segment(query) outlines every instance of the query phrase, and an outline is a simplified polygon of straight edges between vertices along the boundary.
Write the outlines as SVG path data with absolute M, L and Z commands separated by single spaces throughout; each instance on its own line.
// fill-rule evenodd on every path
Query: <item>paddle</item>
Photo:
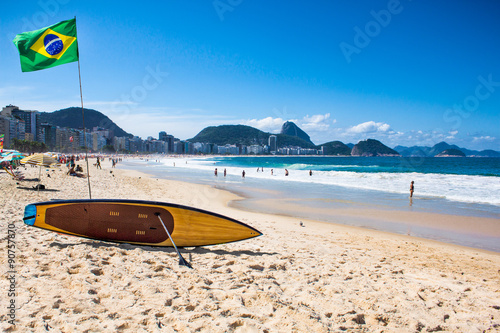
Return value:
M 181 265 L 185 266 L 189 268 L 192 268 L 191 264 L 184 259 L 179 251 L 170 234 L 168 230 L 164 224 L 160 216 L 160 214 L 161 213 L 157 212 L 155 214 L 159 219 L 166 232 L 176 251 L 179 257 L 179 265 Z

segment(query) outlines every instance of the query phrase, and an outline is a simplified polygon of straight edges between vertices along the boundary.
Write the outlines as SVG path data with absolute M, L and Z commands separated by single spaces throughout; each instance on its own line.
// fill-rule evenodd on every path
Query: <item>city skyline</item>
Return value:
M 21 73 L 18 54 L 12 42 L 15 34 L 44 27 L 76 16 L 82 75 L 84 107 L 101 111 L 129 133 L 146 137 L 164 130 L 183 140 L 193 137 L 205 127 L 229 124 L 244 124 L 272 133 L 277 133 L 285 121 L 292 121 L 308 133 L 315 145 L 335 140 L 354 143 L 369 138 L 377 139 L 392 147 L 398 144 L 431 146 L 442 141 L 471 149 L 498 149 L 500 145 L 500 71 L 495 58 L 499 47 L 494 41 L 500 30 L 500 25 L 496 19 L 500 5 L 489 1 L 470 3 L 437 4 L 426 1 L 364 1 L 354 4 L 319 1 L 313 5 L 295 0 L 282 5 L 262 2 L 216 1 L 193 5 L 176 2 L 158 4 L 91 1 L 83 5 L 73 1 L 49 0 L 24 3 L 1 3 L 3 13 L 16 13 L 0 19 L 3 30 L 0 39 L 3 76 L 9 79 L 0 83 L 0 104 L 49 112 L 72 106 L 79 106 L 77 63 L 32 73 Z

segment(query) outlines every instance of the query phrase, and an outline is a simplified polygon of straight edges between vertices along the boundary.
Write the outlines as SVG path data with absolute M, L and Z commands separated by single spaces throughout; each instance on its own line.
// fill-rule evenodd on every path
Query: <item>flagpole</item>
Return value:
M 82 117 L 83 129 L 83 133 L 85 152 L 85 157 L 87 169 L 88 191 L 89 189 L 89 199 L 92 199 L 91 194 L 90 176 L 89 173 L 88 151 L 88 150 L 86 138 L 86 133 L 85 122 L 84 111 L 83 96 L 82 92 L 81 75 L 80 65 L 79 54 L 78 56 L 78 69 L 79 79 L 80 93 L 81 101 Z M 76 21 L 76 15 L 75 17 L 75 23 Z

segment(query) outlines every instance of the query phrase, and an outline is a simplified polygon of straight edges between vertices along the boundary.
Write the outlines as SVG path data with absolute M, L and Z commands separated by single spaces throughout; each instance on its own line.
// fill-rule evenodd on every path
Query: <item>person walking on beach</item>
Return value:
M 99 156 L 98 158 L 97 156 L 96 168 L 101 169 L 102 169 L 100 162 Z
M 410 198 L 412 198 L 414 190 L 414 181 L 411 181 L 410 188 Z
M 76 157 L 72 156 L 68 164 L 69 169 L 70 168 L 74 168 L 75 166 L 75 158 Z

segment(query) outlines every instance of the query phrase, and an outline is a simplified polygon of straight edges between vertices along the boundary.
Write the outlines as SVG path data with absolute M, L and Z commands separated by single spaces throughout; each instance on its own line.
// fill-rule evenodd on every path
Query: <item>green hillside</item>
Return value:
M 437 157 L 446 156 L 450 156 L 463 157 L 467 156 L 462 151 L 458 149 L 451 148 L 443 151 L 436 155 Z
M 264 145 L 268 144 L 268 139 L 271 133 L 267 133 L 252 127 L 244 125 L 223 125 L 219 126 L 213 126 L 205 128 L 194 137 L 187 140 L 191 142 L 198 142 L 213 143 L 219 145 L 233 144 L 252 145 Z M 277 143 L 278 147 L 293 146 L 299 146 L 305 148 L 317 148 L 313 144 L 297 137 L 281 134 L 273 134 L 277 136 Z
M 77 107 L 68 108 L 52 112 L 40 112 L 40 119 L 42 123 L 49 123 L 55 126 L 73 128 L 77 129 L 82 128 L 82 109 Z M 85 127 L 90 130 L 94 127 L 99 127 L 113 131 L 115 136 L 120 137 L 131 137 L 133 135 L 126 132 L 105 115 L 98 111 L 91 109 L 84 108 L 85 122 Z
M 319 146 L 323 146 L 325 156 L 326 155 L 344 155 L 346 156 L 351 155 L 351 148 L 346 145 L 340 141 L 330 141 L 332 142 L 328 142 L 321 145 Z
M 368 140 L 361 141 L 352 148 L 351 155 L 354 156 L 399 156 L 400 154 L 396 151 L 386 146 L 377 140 L 371 139 L 366 139 Z

